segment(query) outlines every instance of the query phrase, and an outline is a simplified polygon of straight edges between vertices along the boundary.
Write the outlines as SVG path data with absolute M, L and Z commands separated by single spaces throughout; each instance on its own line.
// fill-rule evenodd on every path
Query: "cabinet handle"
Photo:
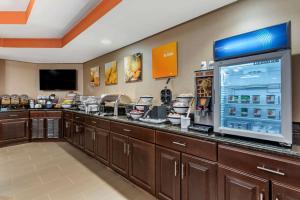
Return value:
M 92 121 L 93 125 L 94 124 L 98 123 L 96 121 Z
M 126 150 L 127 152 L 126 148 L 127 150 L 126 143 L 124 143 L 123 146 L 124 153 L 126 156 Z
M 96 136 L 95 137 L 96 133 L 94 130 L 93 135 L 93 139 L 95 142 Z
M 277 198 L 276 196 L 275 200 L 279 200 L 278 196 Z
M 27 128 L 29 128 L 29 121 L 27 121 L 26 124 Z
M 261 192 L 259 195 L 259 200 L 264 200 L 264 193 Z
M 127 154 L 129 157 L 130 153 L 130 146 L 131 145 L 127 144 Z
M 10 117 L 18 117 L 18 115 L 12 115 L 14 114 L 10 115 L 8 116 Z
M 129 129 L 123 129 L 124 132 L 131 132 L 131 130 Z
M 271 169 L 265 168 L 265 166 L 260 167 L 262 166 L 257 166 L 257 169 L 271 173 L 282 176 L 285 176 L 285 173 L 279 171 L 279 169 L 276 171 Z
M 177 161 L 175 161 L 174 164 L 174 174 L 176 178 L 177 176 Z
M 183 162 L 181 165 L 181 179 L 183 180 L 185 176 L 185 165 Z
M 173 141 L 172 143 L 176 145 L 177 145 L 181 146 L 186 147 L 186 144 L 184 143 L 177 142 Z

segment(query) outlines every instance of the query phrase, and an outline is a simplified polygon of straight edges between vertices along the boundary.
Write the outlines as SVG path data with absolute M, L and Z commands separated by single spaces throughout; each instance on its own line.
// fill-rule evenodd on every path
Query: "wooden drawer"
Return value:
M 45 118 L 46 116 L 46 112 L 44 111 L 30 111 L 30 118 Z
M 78 114 L 74 114 L 73 116 L 73 120 L 79 123 L 84 123 L 85 121 L 85 116 L 83 115 Z
M 22 111 L 20 112 L 4 112 L 0 113 L 0 120 L 11 119 L 26 118 L 28 118 L 29 117 L 29 113 L 26 111 L 22 112 Z
M 73 118 L 73 113 L 64 111 L 63 114 L 63 115 L 65 119 L 69 119 L 72 120 Z
M 210 142 L 196 139 L 169 133 L 158 131 L 156 133 L 156 143 L 162 146 L 163 146 L 179 151 L 190 154 L 210 160 L 215 161 L 217 161 L 217 144 L 214 142 Z
M 219 163 L 236 169 L 250 173 L 254 175 L 262 177 L 270 180 L 274 180 L 282 183 L 289 184 L 296 187 L 300 187 L 300 160 L 292 160 L 292 159 L 265 153 L 256 152 L 234 147 L 231 147 L 223 145 L 219 145 L 218 152 L 219 159 Z
M 46 117 L 49 118 L 61 118 L 62 116 L 62 112 L 60 111 L 47 111 L 46 113 Z
M 133 138 L 139 139 L 148 142 L 155 143 L 155 131 L 151 129 L 141 127 L 137 126 L 130 125 L 122 123 L 115 122 L 111 122 L 111 131 L 117 133 L 129 136 Z
M 86 117 L 86 124 L 88 124 L 88 125 L 103 129 L 109 131 L 110 129 L 110 122 L 107 120 L 105 120 L 93 117 Z

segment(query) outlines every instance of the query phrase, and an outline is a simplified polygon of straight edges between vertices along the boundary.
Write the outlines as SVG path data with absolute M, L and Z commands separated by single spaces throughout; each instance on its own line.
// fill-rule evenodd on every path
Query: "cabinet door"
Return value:
M 154 195 L 155 195 L 155 145 L 150 143 L 145 142 L 131 138 L 129 138 L 129 144 L 127 152 L 129 155 L 129 177 L 133 182 L 146 190 Z
M 40 139 L 45 138 L 45 122 L 44 118 L 32 118 L 31 121 L 31 138 L 34 139 Z
M 65 118 L 63 125 L 63 135 L 66 140 L 71 141 L 72 137 L 71 134 L 72 134 L 71 130 L 72 131 L 71 121 L 70 120 L 66 120 Z
M 95 154 L 96 158 L 103 162 L 104 164 L 108 165 L 109 163 L 109 132 L 102 129 L 97 129 L 96 127 L 95 136 Z
M 182 200 L 216 200 L 217 196 L 216 192 L 217 188 L 217 163 L 201 159 L 190 155 L 182 154 L 181 168 L 182 188 Z
M 128 163 L 127 146 L 127 142 L 128 138 L 129 137 L 114 133 L 111 133 L 111 142 L 110 146 L 111 162 L 111 167 L 115 170 L 117 171 L 124 176 L 127 176 L 128 174 Z
M 276 183 L 272 183 L 272 200 L 299 200 L 300 198 L 300 188 L 293 188 L 289 186 L 284 185 Z
M 21 140 L 28 139 L 28 128 L 29 126 L 28 121 L 27 119 L 21 120 L 22 119 L 18 119 L 14 120 L 2 121 L 0 123 L 0 141 L 6 142 L 15 141 Z
M 59 138 L 60 134 L 61 126 L 61 119 L 57 118 L 49 118 L 45 121 L 47 121 L 46 127 L 47 125 L 46 134 L 47 138 Z
M 78 123 L 74 123 L 73 138 L 73 144 L 80 148 L 84 148 L 84 129 L 83 125 L 82 125 Z
M 85 127 L 85 133 L 84 144 L 85 142 L 84 148 L 86 152 L 93 155 L 94 153 L 94 145 L 95 133 L 95 129 L 92 127 Z
M 218 169 L 218 200 L 269 200 L 269 182 L 268 180 L 253 176 L 236 170 L 231 169 L 226 167 L 220 166 Z
M 180 153 L 176 151 L 171 150 L 156 146 L 156 190 L 157 198 L 161 200 L 179 200 L 180 198 L 180 174 L 179 170 L 180 160 Z

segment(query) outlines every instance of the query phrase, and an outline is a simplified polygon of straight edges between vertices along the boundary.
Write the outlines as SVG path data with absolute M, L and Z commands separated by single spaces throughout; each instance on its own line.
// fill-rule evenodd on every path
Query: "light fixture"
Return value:
M 111 44 L 112 42 L 110 40 L 106 39 L 102 39 L 101 42 L 102 44 L 107 45 Z

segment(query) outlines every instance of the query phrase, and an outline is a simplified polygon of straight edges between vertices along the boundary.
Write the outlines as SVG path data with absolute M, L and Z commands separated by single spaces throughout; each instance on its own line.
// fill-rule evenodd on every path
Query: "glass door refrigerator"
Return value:
M 243 136 L 291 144 L 292 140 L 291 113 L 291 78 L 290 51 L 284 51 L 239 59 L 230 60 L 217 63 L 215 80 L 216 87 L 215 92 L 217 119 L 215 119 L 215 131 L 217 132 Z
M 277 142 L 289 146 L 292 144 L 292 100 L 291 77 L 291 51 L 287 49 L 269 53 L 265 53 L 252 56 L 241 57 L 219 61 L 215 63 L 215 73 L 214 77 L 215 87 L 215 105 L 214 126 L 214 131 L 219 133 L 246 137 Z

